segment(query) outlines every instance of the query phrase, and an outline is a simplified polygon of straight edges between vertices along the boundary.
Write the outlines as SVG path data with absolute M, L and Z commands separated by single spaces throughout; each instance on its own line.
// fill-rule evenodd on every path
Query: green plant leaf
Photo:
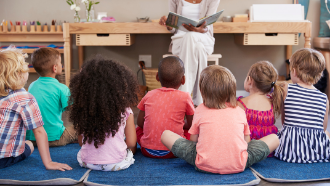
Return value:
M 99 2 L 95 2 L 95 4 L 99 4 Z
M 91 2 L 93 1 L 89 1 L 89 6 L 88 11 L 90 11 L 93 3 Z

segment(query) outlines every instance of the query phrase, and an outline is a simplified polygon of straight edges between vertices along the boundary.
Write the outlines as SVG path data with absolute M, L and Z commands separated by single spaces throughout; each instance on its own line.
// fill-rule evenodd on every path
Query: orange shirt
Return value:
M 184 123 L 184 115 L 194 115 L 194 106 L 191 97 L 188 93 L 176 89 L 161 87 L 163 88 L 156 89 L 149 92 L 144 97 L 139 104 L 138 107 L 141 111 L 145 111 L 145 120 L 143 130 L 144 134 L 141 140 L 141 146 L 145 148 L 156 150 L 168 150 L 161 142 L 161 136 L 164 130 L 170 130 L 184 137 L 184 133 L 183 129 Z
M 198 142 L 196 146 L 197 154 L 195 164 L 200 169 L 209 172 L 221 174 L 227 174 L 238 173 L 244 171 L 248 157 L 247 148 L 248 144 L 244 139 L 244 135 L 250 135 L 249 127 L 247 123 L 245 112 L 239 107 L 233 108 L 229 107 L 225 109 L 210 109 L 202 104 L 196 108 L 192 126 L 189 131 L 190 134 L 199 134 Z

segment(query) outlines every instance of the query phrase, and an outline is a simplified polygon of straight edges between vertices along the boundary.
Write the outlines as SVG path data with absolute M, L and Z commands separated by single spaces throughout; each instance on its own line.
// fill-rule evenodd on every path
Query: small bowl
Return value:
M 146 18 L 137 18 L 137 22 L 142 23 L 147 23 L 149 21 L 149 17 L 144 17 Z

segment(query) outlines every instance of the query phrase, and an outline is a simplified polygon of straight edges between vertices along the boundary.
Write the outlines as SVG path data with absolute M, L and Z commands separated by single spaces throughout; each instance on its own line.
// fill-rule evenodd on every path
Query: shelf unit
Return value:
M 13 43 L 22 43 L 27 42 L 40 43 L 44 43 L 59 42 L 64 44 L 63 33 L 64 32 L 0 32 L 0 42 Z M 36 49 L 22 49 L 23 52 L 29 54 L 33 53 Z M 35 69 L 33 68 L 29 68 L 29 73 L 36 73 Z M 62 54 L 64 53 L 64 49 L 56 49 Z

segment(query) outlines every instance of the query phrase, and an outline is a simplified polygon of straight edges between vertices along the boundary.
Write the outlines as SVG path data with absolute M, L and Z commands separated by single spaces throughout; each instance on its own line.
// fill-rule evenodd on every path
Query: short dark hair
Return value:
M 173 56 L 168 56 L 170 57 L 163 58 L 160 62 L 158 66 L 158 75 L 160 82 L 163 87 L 173 88 L 179 86 L 181 82 L 182 77 L 183 77 L 185 71 L 184 66 L 184 64 L 180 58 Z
M 38 74 L 41 76 L 45 76 L 46 75 L 50 72 L 53 65 L 56 65 L 56 61 L 60 55 L 59 51 L 55 49 L 44 47 L 46 48 L 41 48 L 36 50 L 32 53 L 31 58 L 33 66 Z

